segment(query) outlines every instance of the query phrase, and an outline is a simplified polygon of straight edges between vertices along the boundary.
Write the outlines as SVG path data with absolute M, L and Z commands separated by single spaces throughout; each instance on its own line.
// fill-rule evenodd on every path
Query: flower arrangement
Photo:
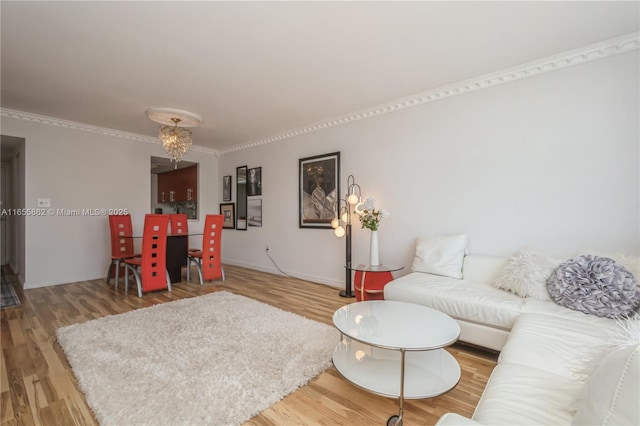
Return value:
M 361 223 L 361 227 L 369 229 L 373 231 L 377 231 L 380 221 L 385 218 L 389 217 L 389 212 L 385 209 L 375 210 L 375 198 L 369 196 L 365 201 L 364 208 L 360 214 L 359 212 L 359 219 Z

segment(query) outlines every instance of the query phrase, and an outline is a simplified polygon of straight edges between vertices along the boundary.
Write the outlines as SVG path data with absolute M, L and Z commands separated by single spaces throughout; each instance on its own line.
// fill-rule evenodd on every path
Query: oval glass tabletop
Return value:
M 334 325 L 343 334 L 351 338 L 376 347 L 391 349 L 400 349 L 412 351 L 427 350 L 444 347 L 453 343 L 459 338 L 460 328 L 457 322 L 447 315 L 439 311 L 417 304 L 404 302 L 383 300 L 374 300 L 354 303 L 344 306 L 336 311 L 333 316 Z

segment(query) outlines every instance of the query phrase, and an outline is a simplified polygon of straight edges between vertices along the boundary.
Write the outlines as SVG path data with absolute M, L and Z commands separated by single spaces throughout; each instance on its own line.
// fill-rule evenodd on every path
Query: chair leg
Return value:
M 222 281 L 225 281 L 226 279 L 224 269 L 221 265 L 222 279 Z
M 202 263 L 202 259 L 201 258 L 197 258 L 196 260 L 196 264 L 199 276 L 199 279 L 200 285 L 203 285 Z
M 187 282 L 191 281 L 190 280 L 190 273 L 191 261 L 191 257 L 189 256 L 187 256 L 187 268 L 186 272 Z
M 138 296 L 141 298 L 142 297 L 142 293 L 141 278 L 139 273 L 136 267 L 132 266 L 131 265 L 131 269 L 133 273 L 136 280 L 137 288 L 138 292 Z
M 168 291 L 171 292 L 172 290 L 172 288 L 170 276 L 168 270 L 166 272 L 166 279 Z
M 115 266 L 116 270 L 115 275 L 115 289 L 117 290 L 119 282 L 119 275 L 120 271 L 121 261 L 122 260 L 118 259 L 115 262 Z M 126 272 L 126 267 L 125 270 Z
M 128 269 L 129 267 L 129 265 L 125 264 L 125 269 L 127 270 L 125 276 L 125 294 L 128 294 L 129 275 Z
M 128 294 L 129 278 L 129 274 L 128 269 L 131 268 L 131 265 L 125 264 L 126 273 L 125 276 L 125 294 Z
M 108 269 L 108 273 L 106 279 L 107 286 L 108 285 L 110 285 L 110 281 L 112 272 L 114 265 L 114 261 L 112 260 Z
M 142 290 L 140 278 L 139 274 L 136 267 L 132 265 L 126 264 L 125 265 L 125 269 L 130 269 L 134 276 L 135 277 L 138 291 L 138 296 L 142 298 Z M 126 271 L 125 278 L 125 294 L 128 294 L 128 289 L 129 275 L 128 271 Z

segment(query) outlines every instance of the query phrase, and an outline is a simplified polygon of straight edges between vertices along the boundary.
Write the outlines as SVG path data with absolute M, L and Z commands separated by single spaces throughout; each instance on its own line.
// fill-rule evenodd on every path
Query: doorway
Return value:
M 2 211 L 0 218 L 0 266 L 6 266 L 9 262 L 7 254 L 7 240 L 10 238 L 7 232 L 7 222 L 9 218 L 7 211 L 8 206 L 6 202 L 7 196 L 9 191 L 7 187 L 9 175 L 8 170 L 9 169 L 8 164 L 2 163 L 2 175 L 0 178 L 0 208 Z
M 24 285 L 26 272 L 25 263 L 25 215 L 13 214 L 25 209 L 25 139 L 6 135 L 0 135 L 0 163 L 2 167 L 0 179 L 0 210 L 2 214 L 0 234 L 0 260 L 3 266 L 7 264 L 17 277 L 20 285 Z
M 11 238 L 8 231 L 10 230 L 7 225 L 8 223 L 10 207 L 6 201 L 9 197 L 8 179 L 10 175 L 9 170 L 10 165 L 3 162 L 1 165 L 0 190 L 0 208 L 1 212 L 0 221 L 0 266 L 8 265 L 9 259 L 7 251 L 8 247 L 8 242 Z

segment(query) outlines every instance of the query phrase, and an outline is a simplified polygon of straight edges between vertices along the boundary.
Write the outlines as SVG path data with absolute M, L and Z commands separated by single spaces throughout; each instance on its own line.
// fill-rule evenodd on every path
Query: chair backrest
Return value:
M 145 218 L 142 245 L 141 278 L 142 291 L 145 292 L 168 288 L 166 265 L 166 243 L 169 224 L 169 219 L 168 215 L 156 214 L 146 214 Z
M 169 214 L 170 225 L 171 231 L 170 231 L 172 235 L 188 234 L 188 229 L 187 214 Z
M 202 250 L 203 254 L 202 261 L 202 270 L 203 280 L 213 280 L 222 278 L 221 249 L 221 243 L 223 224 L 223 215 L 206 215 L 204 224 Z
M 109 215 L 109 221 L 111 236 L 111 240 L 112 258 L 120 258 L 129 257 L 134 255 L 133 240 L 131 237 L 133 232 L 132 227 L 132 222 L 130 213 L 125 215 Z M 126 236 L 131 236 L 128 238 L 123 238 Z

